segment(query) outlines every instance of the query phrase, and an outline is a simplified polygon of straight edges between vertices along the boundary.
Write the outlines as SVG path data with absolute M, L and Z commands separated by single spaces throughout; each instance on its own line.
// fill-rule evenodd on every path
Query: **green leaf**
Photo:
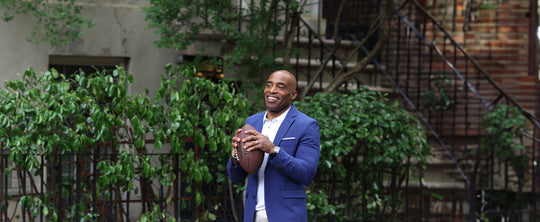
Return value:
M 233 99 L 233 97 L 231 93 L 226 91 L 223 91 L 223 97 L 226 103 L 230 103 Z
M 195 198 L 196 202 L 196 205 L 199 206 L 201 205 L 202 201 L 202 197 L 200 193 L 198 192 L 196 192 L 196 200 Z
M 56 79 L 57 78 L 59 77 L 59 74 L 57 70 L 53 68 L 51 70 L 52 78 Z
M 198 183 L 202 181 L 202 173 L 200 168 L 195 168 L 192 170 L 193 176 L 193 177 L 196 183 Z
M 214 221 L 217 219 L 215 214 L 211 213 L 209 213 L 208 218 L 209 220 Z
M 213 106 L 217 106 L 219 103 L 219 99 L 216 94 L 215 92 L 209 92 L 209 99 L 210 101 Z
M 212 152 L 216 152 L 218 148 L 217 143 L 217 141 L 213 139 L 210 139 L 209 142 L 209 150 Z
M 145 143 L 145 141 L 142 137 L 138 137 L 140 138 L 137 138 L 135 142 L 135 146 L 138 148 L 144 147 Z
M 206 139 L 203 133 L 203 131 L 204 130 L 201 129 L 197 130 L 194 136 L 194 140 L 195 144 L 196 145 L 202 148 L 203 147 L 204 147 L 206 143 Z

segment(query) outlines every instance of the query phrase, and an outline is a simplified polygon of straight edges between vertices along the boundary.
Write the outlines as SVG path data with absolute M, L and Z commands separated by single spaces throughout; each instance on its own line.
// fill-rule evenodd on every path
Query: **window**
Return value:
M 59 72 L 67 75 L 75 73 L 80 70 L 84 71 L 86 73 L 92 73 L 96 71 L 96 69 L 101 70 L 105 69 L 107 70 L 111 70 L 116 68 L 116 66 L 120 66 L 127 70 L 129 58 L 123 57 L 96 57 L 74 56 L 49 56 L 49 69 L 53 68 L 59 71 Z

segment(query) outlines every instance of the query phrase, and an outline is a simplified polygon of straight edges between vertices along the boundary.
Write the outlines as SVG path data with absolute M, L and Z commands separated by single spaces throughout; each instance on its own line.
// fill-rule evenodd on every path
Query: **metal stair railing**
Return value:
M 538 192 L 535 185 L 540 178 L 537 165 L 540 124 L 520 103 L 502 89 L 478 63 L 467 53 L 437 21 L 415 1 L 406 1 L 397 12 L 393 20 L 394 27 L 386 48 L 381 57 L 382 63 L 374 61 L 393 86 L 400 91 L 403 97 L 424 121 L 436 139 L 447 153 L 457 166 L 459 173 L 469 188 L 470 221 L 485 218 L 492 220 L 499 218 L 515 221 L 525 221 L 523 208 L 531 209 L 529 221 L 535 221 L 537 211 Z M 478 137 L 482 136 L 482 115 L 492 110 L 496 103 L 516 107 L 526 119 L 527 126 L 519 140 L 525 149 L 516 154 L 526 159 L 529 170 L 519 175 L 513 175 L 507 169 L 504 173 L 504 184 L 498 187 L 493 184 L 496 176 L 493 167 L 497 164 L 495 160 L 483 160 L 484 167 L 492 169 L 491 175 L 485 175 L 491 183 L 487 187 L 479 184 L 476 171 L 464 172 L 460 169 L 470 169 L 474 163 L 478 163 L 480 157 L 470 154 L 478 149 Z M 495 203 L 477 203 L 477 195 L 485 190 L 494 194 L 500 191 L 508 197 L 514 194 L 518 199 L 530 195 L 526 204 L 519 201 L 517 209 L 510 209 Z M 433 110 L 423 101 L 426 91 L 436 91 L 438 86 L 445 91 L 437 91 L 440 95 L 444 92 L 451 103 L 443 109 Z M 437 80 L 439 84 L 446 79 L 446 85 L 434 86 Z M 493 212 L 488 212 L 488 207 Z
M 334 73 L 342 66 L 346 66 L 344 60 L 340 58 L 340 56 L 335 54 L 331 54 L 332 48 L 310 27 L 308 23 L 301 19 L 300 20 L 302 26 L 298 26 L 299 28 L 295 39 L 296 47 L 300 47 L 302 41 L 307 42 L 307 54 L 302 56 L 307 57 L 309 62 L 314 57 L 318 59 L 322 62 L 326 57 L 330 57 L 332 77 L 334 77 Z M 458 170 L 462 179 L 468 184 L 470 183 L 467 177 L 463 172 L 457 160 L 453 157 L 451 152 L 447 149 L 442 140 L 436 136 L 441 144 L 446 150 L 448 156 Z M 331 80 L 322 78 L 317 76 L 313 77 L 309 67 L 306 74 L 309 82 L 313 79 L 317 80 L 320 88 L 323 89 L 323 82 Z M 408 212 L 412 205 L 423 205 L 423 203 L 417 203 L 407 202 L 405 205 L 405 218 L 414 218 L 414 214 Z M 389 76 L 388 72 L 383 67 L 376 59 L 372 63 L 378 68 L 380 72 Z M 408 101 L 412 109 L 416 109 L 414 104 L 410 101 L 405 93 L 396 85 L 396 89 L 400 92 L 401 96 Z M 429 130 L 434 136 L 438 133 L 430 126 L 428 121 L 420 115 L 420 119 L 425 123 Z M 319 48 L 320 50 L 317 55 L 312 55 L 312 51 L 311 49 L 313 44 L 319 44 Z M 357 44 L 361 42 L 353 34 L 349 34 L 347 37 Z M 299 30 L 304 27 L 307 31 L 307 37 L 302 38 Z M 357 87 L 365 84 L 355 76 L 354 81 Z M 295 73 L 299 73 L 298 65 L 299 55 L 296 59 Z M 422 208 L 420 214 L 423 219 L 426 214 Z M 395 184 L 388 188 L 395 192 L 396 186 Z M 396 211 L 400 211 L 393 205 L 392 216 Z M 409 190 L 409 183 L 407 183 L 403 189 Z M 424 189 L 422 184 L 419 184 L 421 192 L 423 193 Z M 341 88 L 346 89 L 348 82 Z M 407 195 L 412 191 L 403 191 Z M 363 47 L 365 53 L 367 54 L 367 49 Z M 364 55 L 357 55 L 360 57 Z M 325 66 L 326 64 L 320 65 Z M 389 79 L 392 80 L 391 76 Z
M 304 19 L 300 18 L 300 22 L 301 26 L 297 29 L 295 41 L 295 45 L 300 48 L 301 36 L 300 29 L 303 27 L 307 29 L 308 33 L 307 42 L 308 40 L 308 51 L 307 55 L 308 63 L 310 67 L 312 58 L 314 57 L 323 63 L 325 58 L 329 57 L 328 61 L 330 64 L 332 77 L 334 77 L 339 68 L 342 67 L 348 72 L 348 68 L 346 62 L 337 54 L 332 54 L 332 47 L 327 44 L 317 33 Z M 319 88 L 323 90 L 323 82 L 325 81 L 323 77 L 312 76 L 311 69 L 307 69 L 306 75 L 308 84 L 314 77 L 317 81 L 318 79 Z M 316 40 L 320 47 L 318 54 L 313 55 L 311 49 L 313 45 L 313 40 Z M 296 56 L 295 73 L 299 74 L 299 62 L 300 56 L 298 53 Z M 358 87 L 365 84 L 358 77 L 354 77 L 353 81 L 356 85 Z M 349 87 L 350 83 L 347 83 L 342 86 L 345 90 Z M 326 66 L 326 64 L 318 64 L 321 65 L 320 69 L 324 69 L 322 66 Z
M 536 187 L 540 178 L 538 166 L 540 142 L 540 123 L 515 99 L 497 84 L 491 77 L 452 37 L 441 24 L 415 1 L 407 0 L 396 11 L 392 21 L 393 29 L 385 49 L 373 63 L 382 75 L 387 78 L 386 86 L 395 88 L 411 110 L 415 111 L 445 155 L 446 161 L 455 166 L 455 181 L 464 183 L 468 194 L 468 209 L 459 212 L 453 208 L 453 220 L 457 219 L 457 214 L 468 214 L 468 220 L 473 221 L 480 219 L 522 221 L 537 221 L 539 194 Z M 479 138 L 483 136 L 482 121 L 483 115 L 492 110 L 496 104 L 504 104 L 517 108 L 527 121 L 526 127 L 520 138 L 515 138 L 526 148 L 515 154 L 526 160 L 528 170 L 519 174 L 509 168 L 508 162 L 499 162 L 491 158 L 485 158 L 475 155 L 479 149 Z M 330 47 L 311 29 L 307 23 L 303 22 L 308 31 L 309 47 L 314 39 L 322 45 L 319 58 L 324 58 L 325 54 L 331 52 Z M 424 101 L 427 92 L 435 92 L 436 97 L 444 93 L 448 104 L 443 104 L 435 109 Z M 484 198 L 501 194 L 508 199 L 523 200 L 516 202 L 517 207 L 509 208 L 502 203 L 496 203 L 492 197 L 487 203 Z M 498 164 L 506 167 L 500 180 L 496 181 L 497 174 L 494 168 Z M 480 183 L 480 175 L 488 179 L 489 185 Z M 479 175 L 478 167 L 487 169 L 487 174 Z M 325 55 L 334 57 L 343 66 L 343 61 L 334 55 Z M 323 80 L 319 79 L 319 83 L 322 89 Z M 494 156 L 492 151 L 489 156 Z M 300 39 L 299 33 L 296 39 Z M 354 40 L 354 36 L 349 37 Z M 421 212 L 423 218 L 425 214 Z
M 302 41 L 307 44 L 307 54 L 303 55 L 303 56 L 308 58 L 309 62 L 313 58 L 317 59 L 322 63 L 325 58 L 330 57 L 330 71 L 333 78 L 335 73 L 342 66 L 346 66 L 344 60 L 338 55 L 332 53 L 332 47 L 325 42 L 323 38 L 318 35 L 304 20 L 300 19 L 300 23 L 295 40 L 295 45 L 297 48 L 301 47 Z M 468 184 L 470 184 L 469 180 L 461 168 L 458 162 L 447 148 L 441 138 L 437 136 L 437 132 L 429 125 L 429 121 L 418 111 L 420 119 L 426 126 L 431 133 L 437 139 L 441 146 L 445 149 L 447 154 L 460 174 L 460 177 Z M 310 81 L 314 79 L 318 81 L 320 90 L 324 88 L 323 83 L 326 81 L 330 81 L 332 79 L 323 79 L 322 77 L 318 76 L 313 77 L 310 71 L 309 67 L 306 74 L 308 81 Z M 396 89 L 407 102 L 413 110 L 417 110 L 414 103 L 407 97 L 407 95 L 397 84 L 393 84 Z M 390 75 L 379 61 L 374 60 L 373 63 L 382 75 L 383 73 L 388 77 L 389 81 L 393 81 Z M 405 205 L 405 217 L 411 217 L 409 211 L 410 206 L 415 204 L 424 205 L 421 203 L 415 203 L 407 202 Z M 352 40 L 355 44 L 359 44 L 361 41 L 353 34 L 348 33 L 345 37 Z M 294 69 L 296 74 L 300 73 L 298 60 L 301 57 L 297 54 Z M 313 44 L 319 44 L 319 52 L 312 53 L 311 48 L 315 48 Z M 307 30 L 306 37 L 302 38 L 300 31 L 301 27 Z M 356 77 L 354 81 L 358 87 L 365 84 Z M 420 212 L 422 219 L 426 213 L 421 208 Z M 424 192 L 424 188 L 422 184 L 419 184 L 422 193 Z M 362 47 L 366 55 L 368 52 L 366 47 Z M 409 183 L 407 183 L 404 189 L 409 190 Z M 388 189 L 395 190 L 395 185 Z M 342 88 L 347 89 L 347 83 Z M 316 64 L 319 65 L 324 66 L 327 64 Z M 404 191 L 405 193 L 409 193 L 411 191 Z M 308 63 L 308 67 L 313 64 Z M 360 53 L 359 58 L 363 57 Z

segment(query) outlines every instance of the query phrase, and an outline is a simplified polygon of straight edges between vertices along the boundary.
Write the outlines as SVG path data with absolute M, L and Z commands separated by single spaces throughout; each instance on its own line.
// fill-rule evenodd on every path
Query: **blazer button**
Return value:
M 256 198 L 255 195 L 252 195 L 252 198 L 255 199 Z

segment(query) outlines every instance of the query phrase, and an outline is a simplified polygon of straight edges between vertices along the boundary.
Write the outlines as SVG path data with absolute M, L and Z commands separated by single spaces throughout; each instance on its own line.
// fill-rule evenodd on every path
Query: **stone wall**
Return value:
M 134 75 L 134 81 L 130 90 L 132 94 L 143 93 L 147 87 L 152 93 L 159 85 L 160 75 L 164 73 L 164 64 L 176 62 L 177 53 L 175 50 L 158 48 L 152 43 L 159 38 L 152 30 L 148 30 L 146 21 L 140 7 L 149 3 L 144 0 L 118 0 L 108 1 L 84 0 L 77 3 L 85 5 L 83 16 L 94 19 L 95 27 L 83 29 L 84 35 L 68 45 L 50 46 L 48 42 L 33 43 L 26 40 L 34 32 L 35 19 L 30 15 L 18 15 L 10 22 L 0 22 L 0 33 L 2 33 L 0 40 L 0 87 L 3 87 L 3 82 L 8 79 L 17 79 L 17 73 L 23 73 L 25 69 L 31 67 L 39 73 L 47 70 L 50 63 L 49 58 L 52 56 L 56 58 L 73 56 L 82 59 L 88 58 L 87 63 L 91 64 L 91 60 L 98 57 L 102 60 L 123 58 L 127 61 L 124 65 L 126 69 Z

